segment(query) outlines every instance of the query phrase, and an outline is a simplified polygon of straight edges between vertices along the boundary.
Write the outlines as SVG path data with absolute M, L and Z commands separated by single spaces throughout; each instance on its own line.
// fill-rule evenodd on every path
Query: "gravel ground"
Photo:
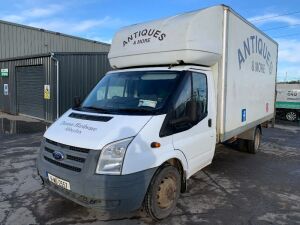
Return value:
M 255 155 L 245 153 L 226 146 L 218 147 L 212 164 L 196 174 L 189 180 L 188 191 L 182 195 L 175 211 L 168 219 L 155 223 L 140 214 L 130 218 L 106 220 L 108 216 L 94 210 L 84 208 L 49 191 L 40 184 L 36 173 L 35 164 L 43 129 L 46 125 L 30 120 L 24 121 L 20 118 L 13 120 L 3 119 L 3 114 L 0 121 L 0 224 L 91 224 L 117 224 L 121 225 L 128 224 L 300 224 L 300 126 L 292 126 L 288 124 L 281 124 L 273 128 L 263 130 L 263 141 L 261 147 L 261 152 Z

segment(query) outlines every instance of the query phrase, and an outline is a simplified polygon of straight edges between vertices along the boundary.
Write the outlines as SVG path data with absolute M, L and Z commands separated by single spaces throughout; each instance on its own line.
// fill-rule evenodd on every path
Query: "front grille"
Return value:
M 77 172 L 81 172 L 81 168 L 80 168 L 66 164 L 62 163 L 47 157 L 48 156 L 44 156 L 44 159 L 49 162 L 63 168 L 71 170 Z
M 85 161 L 85 159 L 83 158 L 70 155 L 67 155 L 67 159 L 75 161 L 82 163 L 86 162 Z
M 89 150 L 90 149 L 78 148 L 80 147 L 71 146 L 63 144 L 47 139 L 46 140 L 46 141 L 43 154 L 45 160 L 50 163 L 63 168 L 73 171 L 77 172 L 81 172 L 83 168 L 85 162 L 88 156 Z M 64 159 L 60 161 L 56 160 L 53 156 L 53 153 L 56 151 L 60 152 L 64 155 Z
M 46 139 L 46 143 L 47 142 L 53 145 L 58 145 L 58 143 L 48 139 Z
M 67 159 L 75 161 L 82 163 L 86 162 L 85 161 L 85 158 L 75 156 L 67 154 L 66 157 Z M 45 147 L 45 151 L 46 151 L 52 154 L 52 153 L 55 151 L 47 147 Z
M 45 151 L 50 152 L 48 153 L 53 153 L 55 151 L 51 149 L 50 149 L 47 147 L 45 147 Z
M 69 146 L 69 148 L 70 150 L 84 153 L 89 153 L 89 149 L 79 148 L 80 147 Z
M 89 149 L 81 148 L 73 146 L 71 146 L 63 144 L 47 139 L 46 138 L 46 142 L 53 145 L 58 146 L 62 148 L 67 149 L 74 151 L 85 153 L 89 153 L 90 150 Z

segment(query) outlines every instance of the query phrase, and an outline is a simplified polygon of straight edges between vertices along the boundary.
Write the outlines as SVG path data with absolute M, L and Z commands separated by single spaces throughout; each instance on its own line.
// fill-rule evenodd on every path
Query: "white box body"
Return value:
M 220 5 L 167 18 L 126 27 L 120 30 L 114 37 L 109 55 L 110 64 L 114 68 L 142 67 L 167 65 L 175 65 L 179 63 L 188 65 L 193 64 L 210 67 L 212 68 L 215 84 L 215 90 L 217 114 L 217 136 L 219 141 L 224 141 L 258 124 L 272 118 L 274 113 L 275 87 L 277 68 L 277 60 L 278 44 L 227 6 Z

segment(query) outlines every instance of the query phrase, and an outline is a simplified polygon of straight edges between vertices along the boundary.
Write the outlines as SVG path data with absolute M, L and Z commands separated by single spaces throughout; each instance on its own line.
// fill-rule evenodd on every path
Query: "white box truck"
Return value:
M 280 118 L 284 118 L 290 121 L 295 121 L 300 120 L 300 83 L 294 83 L 296 84 L 290 83 L 278 83 L 277 85 L 276 112 L 276 116 Z
M 249 152 L 254 153 L 258 150 L 261 138 L 261 125 L 274 116 L 275 82 L 277 63 L 277 43 L 227 6 L 220 5 L 167 18 L 126 27 L 117 32 L 113 40 L 109 55 L 109 60 L 114 70 L 106 74 L 82 103 L 77 100 L 74 106 L 49 127 L 44 135 L 38 160 L 38 171 L 45 184 L 51 189 L 83 206 L 96 208 L 112 212 L 129 212 L 144 207 L 149 216 L 157 220 L 167 217 L 176 206 L 180 193 L 186 191 L 187 179 L 212 162 L 216 144 L 235 139 L 243 139 L 247 144 Z

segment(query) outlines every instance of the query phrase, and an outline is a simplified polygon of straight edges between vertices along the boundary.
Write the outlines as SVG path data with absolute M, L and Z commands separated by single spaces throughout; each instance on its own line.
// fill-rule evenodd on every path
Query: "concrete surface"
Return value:
M 93 210 L 87 209 L 50 192 L 41 186 L 35 170 L 35 160 L 39 148 L 39 144 L 45 124 L 41 124 L 35 121 L 31 121 L 23 124 L 13 123 L 14 129 L 8 129 L 9 120 L 0 119 L 0 152 L 0 224 L 10 224 L 14 225 L 29 224 L 117 224 L 121 225 L 128 224 L 300 224 L 300 128 L 296 126 L 284 125 L 278 125 L 274 128 L 263 129 L 264 135 L 260 153 L 253 155 L 245 153 L 224 146 L 218 148 L 212 164 L 192 177 L 189 181 L 187 193 L 182 194 L 177 207 L 173 214 L 166 220 L 156 223 L 142 216 L 129 219 L 123 219 L 104 221 L 108 216 Z M 20 129 L 26 125 L 26 129 Z

